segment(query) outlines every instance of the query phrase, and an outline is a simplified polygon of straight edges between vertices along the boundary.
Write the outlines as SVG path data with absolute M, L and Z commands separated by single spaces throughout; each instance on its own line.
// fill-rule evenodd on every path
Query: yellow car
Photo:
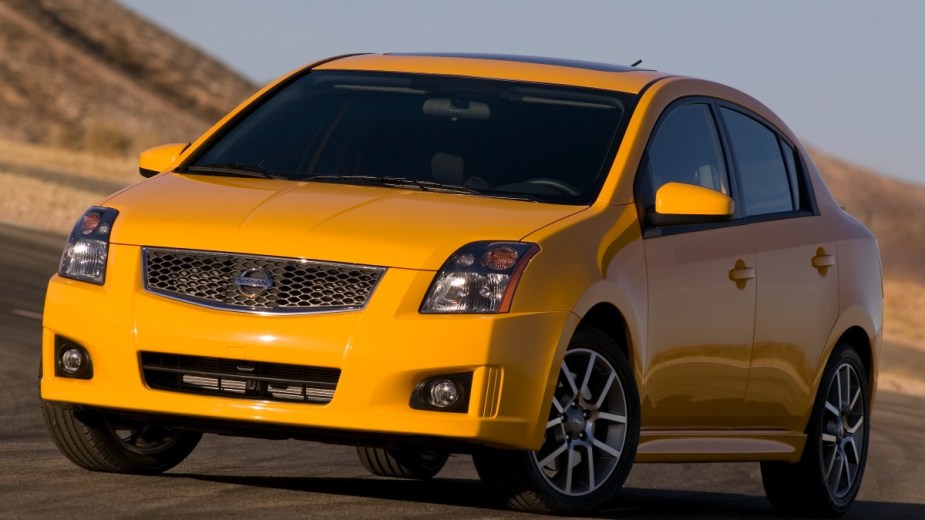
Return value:
M 262 89 L 192 144 L 170 144 L 141 153 L 140 170 L 147 180 L 115 194 L 79 218 L 48 288 L 43 329 L 41 392 L 47 424 L 64 456 L 90 471 L 157 474 L 183 461 L 204 433 L 317 440 L 356 446 L 362 463 L 376 475 L 430 479 L 452 453 L 471 453 L 478 473 L 495 495 L 514 509 L 565 514 L 592 510 L 616 496 L 634 462 L 759 461 L 769 499 L 778 510 L 811 514 L 843 514 L 856 497 L 865 466 L 882 331 L 882 291 L 878 248 L 872 233 L 839 208 L 792 131 L 764 105 L 737 90 L 707 81 L 628 67 L 533 57 L 451 54 L 366 54 L 334 58 L 309 65 Z

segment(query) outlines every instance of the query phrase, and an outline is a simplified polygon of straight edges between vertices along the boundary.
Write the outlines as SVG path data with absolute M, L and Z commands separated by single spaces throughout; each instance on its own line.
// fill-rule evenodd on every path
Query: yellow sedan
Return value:
M 138 163 L 145 180 L 100 202 L 79 218 L 48 288 L 43 327 L 41 394 L 48 426 L 64 456 L 90 471 L 162 473 L 183 461 L 204 433 L 316 440 L 357 446 L 360 461 L 376 475 L 422 479 L 437 475 L 450 453 L 470 453 L 481 477 L 503 504 L 521 510 L 572 515 L 597 508 L 617 495 L 634 462 L 760 461 L 768 497 L 779 511 L 827 515 L 845 513 L 857 495 L 865 465 L 882 330 L 882 292 L 877 244 L 870 232 L 838 207 L 795 135 L 769 109 L 742 92 L 712 82 L 630 67 L 534 57 L 452 54 L 366 54 L 331 58 L 295 71 L 257 92 L 193 143 L 169 144 L 143 152 Z

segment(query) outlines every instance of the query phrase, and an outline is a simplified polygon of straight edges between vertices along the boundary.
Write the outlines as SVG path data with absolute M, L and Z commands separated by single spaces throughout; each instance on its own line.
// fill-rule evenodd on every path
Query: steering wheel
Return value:
M 533 184 L 552 188 L 569 195 L 576 196 L 580 195 L 580 193 L 576 188 L 565 182 L 557 179 L 547 178 L 535 178 L 524 181 L 527 184 Z

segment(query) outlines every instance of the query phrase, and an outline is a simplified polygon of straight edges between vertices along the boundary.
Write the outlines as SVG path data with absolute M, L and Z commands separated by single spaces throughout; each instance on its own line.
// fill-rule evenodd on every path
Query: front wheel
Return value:
M 779 512 L 802 515 L 837 516 L 845 513 L 857 497 L 864 471 L 868 447 L 870 402 L 868 383 L 863 363 L 853 348 L 843 344 L 835 350 L 826 367 L 807 431 L 807 440 L 801 460 L 797 463 L 766 462 L 761 465 L 762 479 L 769 500 Z
M 55 443 L 61 452 L 76 465 L 92 471 L 139 474 L 155 474 L 163 472 L 182 462 L 195 448 L 202 435 L 198 433 L 174 430 L 154 423 L 131 420 L 90 408 L 80 408 L 64 403 L 43 401 L 43 416 Z
M 484 449 L 474 454 L 473 459 L 479 476 L 494 494 L 514 509 L 533 512 L 565 514 L 578 513 L 595 509 L 614 497 L 620 489 L 628 474 L 634 458 L 639 436 L 639 413 L 638 394 L 628 361 L 613 339 L 596 328 L 586 327 L 578 330 L 571 341 L 559 372 L 541 447 L 534 451 Z

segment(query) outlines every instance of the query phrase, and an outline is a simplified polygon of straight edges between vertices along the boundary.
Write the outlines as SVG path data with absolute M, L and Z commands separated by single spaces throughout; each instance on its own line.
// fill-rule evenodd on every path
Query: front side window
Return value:
M 637 178 L 639 196 L 648 209 L 654 202 L 655 194 L 660 187 L 669 182 L 676 182 L 704 187 L 729 195 L 729 182 L 717 129 L 709 105 L 701 103 L 694 103 L 680 106 L 670 111 L 659 124 L 653 137 L 650 141 Z
M 791 177 L 786 166 L 777 134 L 754 119 L 737 111 L 725 107 L 721 109 L 739 175 L 745 216 L 753 216 L 789 212 L 795 209 Z
M 182 168 L 181 173 L 218 174 L 239 171 L 297 180 L 369 184 L 430 190 L 457 188 L 457 192 L 569 204 L 590 204 L 597 196 L 621 138 L 622 128 L 635 98 L 619 92 L 456 77 L 345 71 L 315 71 L 295 80 L 241 119 Z

